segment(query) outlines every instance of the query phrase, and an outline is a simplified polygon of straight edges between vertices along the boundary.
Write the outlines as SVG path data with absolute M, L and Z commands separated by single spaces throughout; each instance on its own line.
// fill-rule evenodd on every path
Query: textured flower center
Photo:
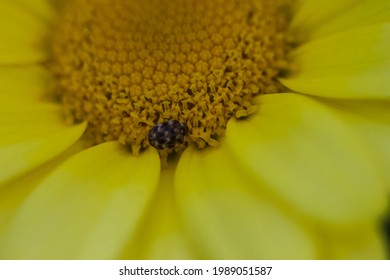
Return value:
M 169 150 L 181 150 L 188 144 L 195 143 L 201 148 L 208 145 L 217 146 L 219 138 L 223 135 L 228 121 L 231 117 L 242 118 L 254 113 L 258 108 L 251 102 L 254 96 L 265 93 L 275 93 L 281 91 L 281 86 L 275 81 L 279 68 L 285 64 L 285 38 L 284 33 L 286 17 L 283 6 L 278 1 L 240 0 L 79 0 L 70 2 L 64 9 L 52 43 L 53 62 L 51 67 L 57 78 L 57 92 L 62 102 L 66 118 L 70 122 L 88 121 L 87 135 L 96 143 L 115 140 L 130 146 L 134 154 L 149 146 L 148 135 L 153 126 L 172 120 L 180 122 L 189 129 L 184 143 Z

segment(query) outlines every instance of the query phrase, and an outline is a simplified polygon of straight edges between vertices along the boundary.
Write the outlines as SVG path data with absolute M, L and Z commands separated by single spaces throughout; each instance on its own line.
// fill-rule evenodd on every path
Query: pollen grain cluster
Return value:
M 195 143 L 201 148 L 207 145 L 218 145 L 218 138 L 223 135 L 228 121 L 232 117 L 242 118 L 251 114 L 258 109 L 252 102 L 254 96 L 265 93 L 274 93 L 280 91 L 280 85 L 275 81 L 279 68 L 285 64 L 285 14 L 279 1 L 238 0 L 78 0 L 70 1 L 63 11 L 52 44 L 53 63 L 51 67 L 56 77 L 56 91 L 62 103 L 67 120 L 72 123 L 88 120 L 87 134 L 95 143 L 116 140 L 131 147 L 134 154 L 149 146 L 148 133 L 154 125 L 171 120 L 178 120 L 188 127 L 189 133 L 185 145 Z

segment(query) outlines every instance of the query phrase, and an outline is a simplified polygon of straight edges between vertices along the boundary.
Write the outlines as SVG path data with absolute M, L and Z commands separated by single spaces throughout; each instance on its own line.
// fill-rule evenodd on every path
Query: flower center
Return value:
M 254 113 L 258 108 L 252 103 L 253 97 L 260 94 L 281 92 L 281 87 L 276 80 L 279 68 L 285 64 L 285 34 L 286 17 L 283 6 L 278 1 L 240 0 L 79 0 L 69 2 L 62 12 L 61 19 L 52 42 L 53 62 L 51 66 L 57 78 L 57 93 L 62 102 L 66 118 L 70 122 L 88 121 L 89 125 L 86 133 L 95 143 L 116 140 L 131 147 L 134 154 L 150 145 L 148 135 L 152 128 L 161 123 L 177 123 L 189 130 L 184 142 L 173 147 L 169 151 L 179 151 L 189 144 L 196 143 L 200 148 L 218 145 L 218 140 L 224 133 L 228 121 L 231 117 L 242 118 Z

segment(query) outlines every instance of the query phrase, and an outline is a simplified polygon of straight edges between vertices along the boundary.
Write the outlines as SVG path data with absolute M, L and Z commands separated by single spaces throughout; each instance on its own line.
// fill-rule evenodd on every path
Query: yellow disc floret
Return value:
M 134 154 L 149 146 L 148 133 L 153 126 L 173 119 L 188 126 L 189 135 L 184 144 L 195 143 L 200 147 L 217 145 L 219 137 L 223 134 L 229 119 L 233 116 L 239 118 L 247 116 L 256 111 L 257 107 L 251 102 L 254 96 L 264 93 L 274 93 L 280 91 L 280 86 L 275 80 L 279 67 L 284 65 L 285 45 L 284 31 L 285 25 L 285 15 L 279 1 L 241 0 L 78 0 L 69 2 L 62 13 L 61 20 L 52 43 L 53 62 L 51 67 L 57 78 L 57 92 L 61 100 L 67 120 L 71 122 L 88 121 L 87 135 L 96 143 L 114 140 L 130 145 Z

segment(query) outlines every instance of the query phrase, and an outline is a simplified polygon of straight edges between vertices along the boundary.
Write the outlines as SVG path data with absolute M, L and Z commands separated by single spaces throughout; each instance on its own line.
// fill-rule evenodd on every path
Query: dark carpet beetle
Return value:
M 164 149 L 171 149 L 180 144 L 183 144 L 186 136 L 188 132 L 188 129 L 186 125 L 176 120 L 171 120 L 158 124 L 156 126 L 152 127 L 148 135 L 148 139 L 151 145 L 155 148 L 159 150 Z

